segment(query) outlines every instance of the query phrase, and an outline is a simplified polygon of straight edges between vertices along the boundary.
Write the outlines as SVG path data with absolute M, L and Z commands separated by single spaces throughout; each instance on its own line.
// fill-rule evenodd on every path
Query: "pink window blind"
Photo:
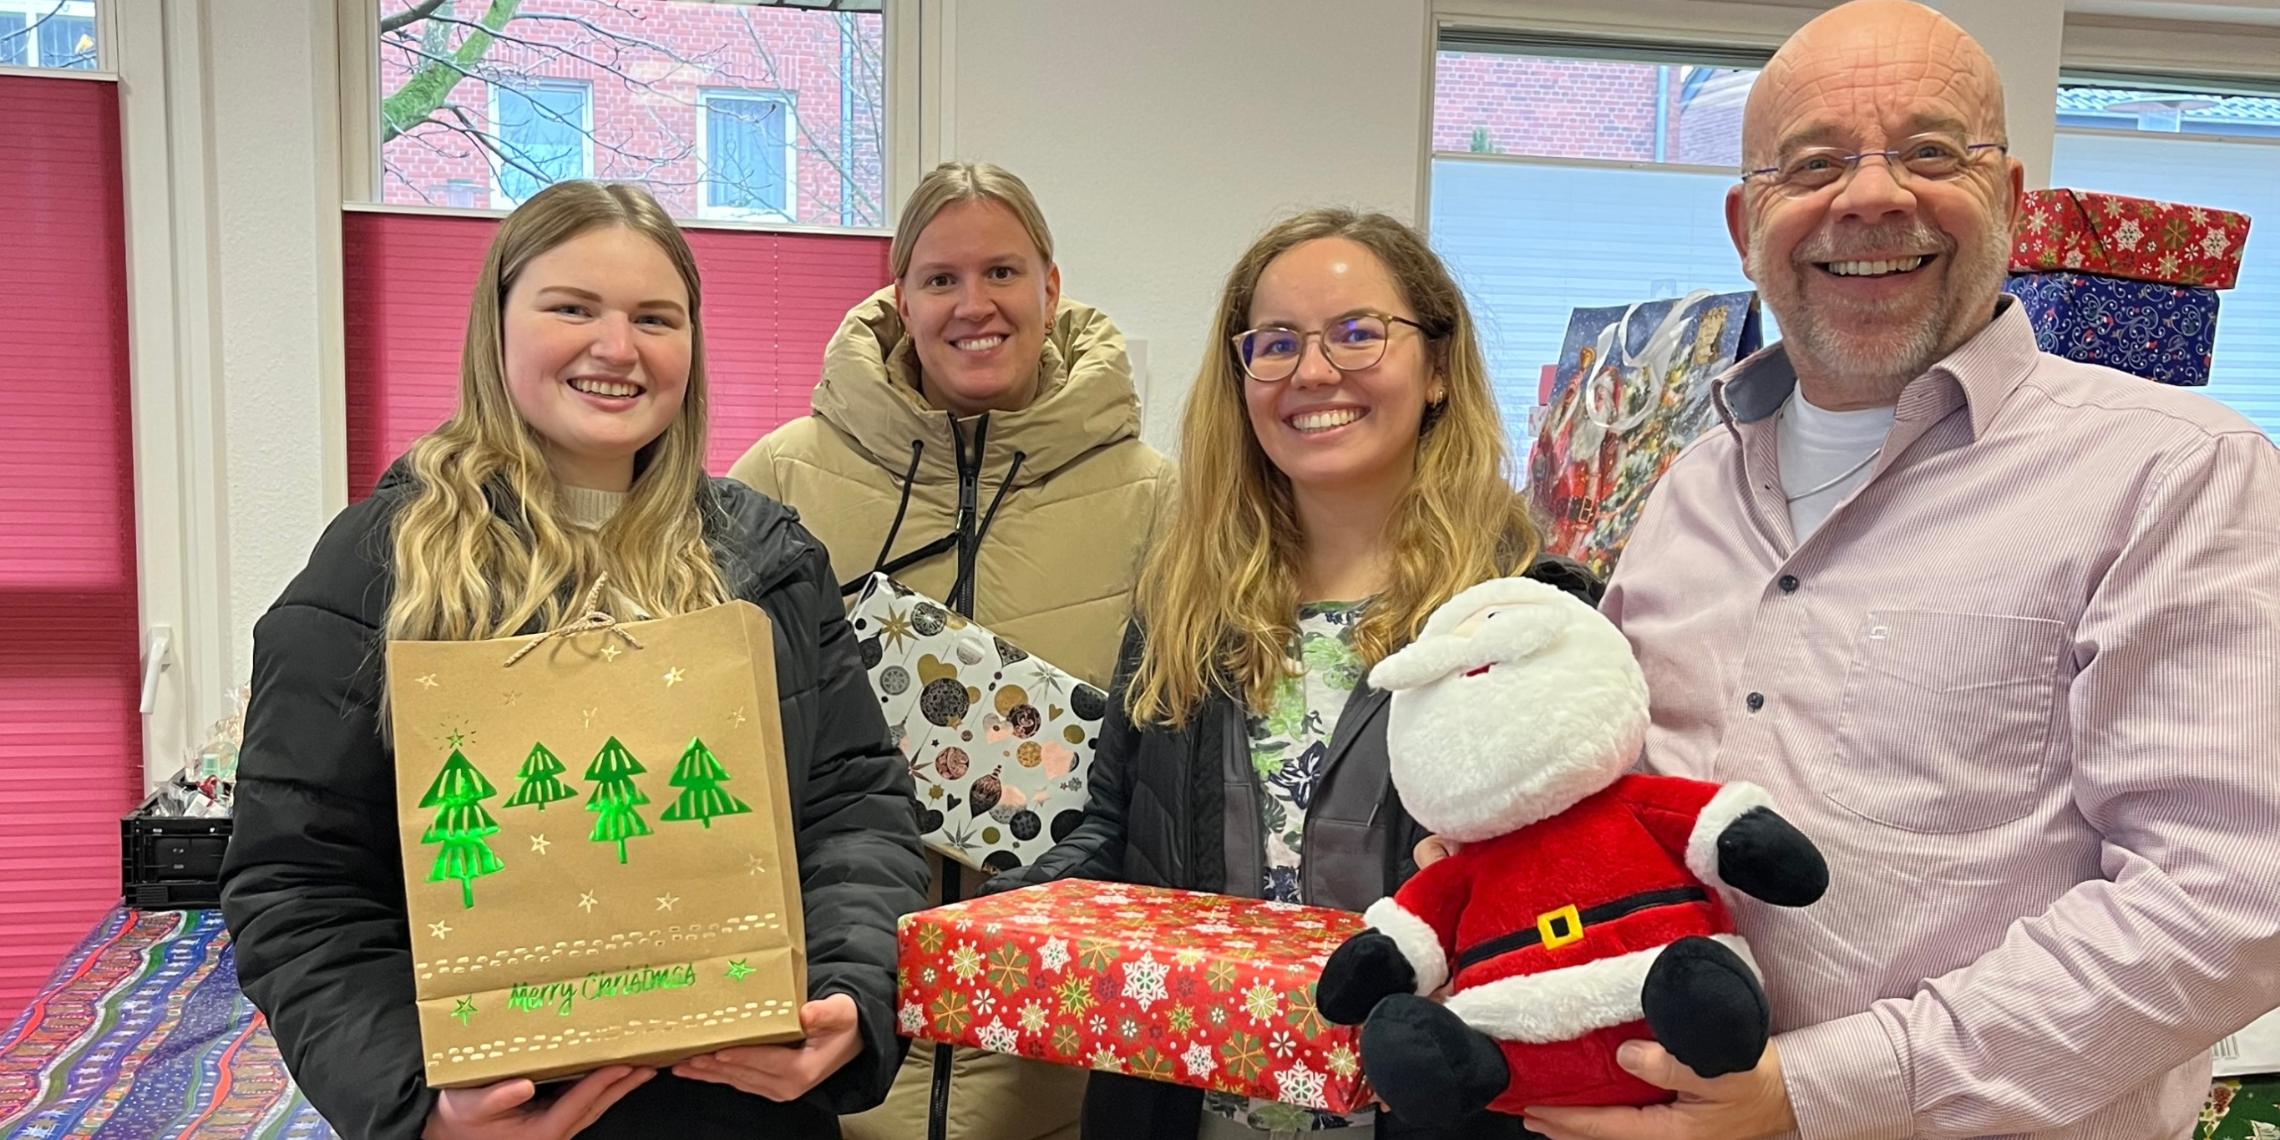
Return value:
M 14 1018 L 64 953 L 120 898 L 119 821 L 142 793 L 133 457 L 127 348 L 125 245 L 117 85 L 107 81 L 0 75 L 0 193 L 8 228 L 0 249 L 0 296 L 22 320 L 0 360 L 0 388 L 9 394 L 0 417 L 0 711 L 0 765 L 5 765 L 8 808 L 0 813 L 0 1028 Z
M 441 423 L 454 409 L 469 295 L 497 220 L 489 218 L 350 211 L 343 218 L 345 285 L 349 492 L 363 498 L 387 466 L 417 437 Z M 691 229 L 687 234 L 703 275 L 707 368 L 711 383 L 710 470 L 722 474 L 762 433 L 807 412 L 826 343 L 848 309 L 888 281 L 886 237 Z

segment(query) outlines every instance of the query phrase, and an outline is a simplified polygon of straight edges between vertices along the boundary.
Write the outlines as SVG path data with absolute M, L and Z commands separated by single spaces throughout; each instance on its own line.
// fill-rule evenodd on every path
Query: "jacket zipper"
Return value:
M 972 569 L 978 546 L 974 535 L 978 506 L 978 477 L 986 441 L 988 417 L 986 413 L 976 419 L 971 465 L 954 415 L 949 418 L 958 488 L 957 511 L 955 521 L 957 586 L 944 601 L 952 611 L 970 620 L 973 616 L 974 575 Z M 951 1091 L 952 1048 L 944 1043 L 936 1046 L 932 1065 L 927 1126 L 927 1140 L 945 1140 Z M 943 903 L 956 902 L 964 895 L 960 865 L 947 860 L 940 890 Z
M 955 439 L 956 423 L 952 423 L 958 472 L 958 510 L 956 524 L 958 540 L 957 580 L 963 584 L 947 601 L 954 611 L 970 620 L 974 617 L 975 570 L 973 565 L 979 551 L 975 530 L 978 508 L 978 481 L 988 429 L 988 414 L 976 418 L 973 440 L 973 461 L 968 464 L 966 448 Z

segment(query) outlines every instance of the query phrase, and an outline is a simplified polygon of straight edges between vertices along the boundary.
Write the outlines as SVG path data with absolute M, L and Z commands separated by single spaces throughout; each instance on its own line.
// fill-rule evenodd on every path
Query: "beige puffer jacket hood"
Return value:
M 927 404 L 920 392 L 915 347 L 904 334 L 890 286 L 852 309 L 828 346 L 810 416 L 786 424 L 762 439 L 733 467 L 731 475 L 794 507 L 831 552 L 837 577 L 851 583 L 884 563 L 904 585 L 948 604 L 970 599 L 973 618 L 1014 644 L 1104 688 L 1109 680 L 1141 558 L 1157 532 L 1170 501 L 1171 465 L 1139 438 L 1139 409 L 1122 334 L 1106 314 L 1064 298 L 1040 356 L 1042 383 L 1029 407 L 959 420 Z

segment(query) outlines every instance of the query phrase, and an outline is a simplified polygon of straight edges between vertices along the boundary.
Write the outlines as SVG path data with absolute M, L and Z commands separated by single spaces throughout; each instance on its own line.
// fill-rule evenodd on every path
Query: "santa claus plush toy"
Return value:
M 1392 693 L 1387 731 L 1392 780 L 1412 816 L 1460 848 L 1366 910 L 1367 928 L 1328 959 L 1318 989 L 1319 1010 L 1334 1023 L 1360 1024 L 1363 1067 L 1378 1094 L 1399 1117 L 1421 1124 L 1449 1124 L 1485 1109 L 1515 1114 L 1528 1105 L 1647 1105 L 1671 1096 L 1618 1068 L 1614 1052 L 1624 1040 L 1651 1037 L 1705 1078 L 1754 1068 L 1768 1039 L 1768 1006 L 1747 947 L 1735 933 L 1723 891 L 1734 890 L 1780 906 L 1808 906 L 1826 890 L 1827 869 L 1815 845 L 1772 810 L 1766 793 L 1752 785 L 1626 774 L 1638 757 L 1649 719 L 1644 679 L 1623 635 L 1587 605 L 1555 587 L 1514 577 L 1481 583 L 1436 610 L 1415 642 L 1376 665 L 1369 682 Z

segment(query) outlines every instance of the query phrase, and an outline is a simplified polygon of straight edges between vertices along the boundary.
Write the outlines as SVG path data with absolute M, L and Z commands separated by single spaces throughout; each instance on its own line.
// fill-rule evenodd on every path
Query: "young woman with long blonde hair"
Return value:
M 1402 809 L 1387 775 L 1383 697 L 1362 681 L 1370 666 L 1411 639 L 1434 608 L 1469 584 L 1527 570 L 1588 590 L 1574 569 L 1537 560 L 1537 535 L 1510 480 L 1504 438 L 1472 321 L 1447 270 L 1415 231 L 1385 215 L 1319 208 L 1270 228 L 1233 267 L 1219 302 L 1212 344 L 1183 412 L 1179 506 L 1143 572 L 1082 824 L 1034 866 L 993 880 L 993 888 L 1070 876 L 1123 881 L 1361 910 L 1415 872 L 1410 852 L 1423 833 Z M 1085 1137 L 1259 1137 L 1332 1128 L 1348 1136 L 1518 1136 L 1515 1120 L 1477 1120 L 1453 1132 L 1423 1133 L 1389 1119 L 1345 1118 L 1095 1073 L 1083 1113 Z
M 328 528 L 303 571 L 255 628 L 253 687 L 241 753 L 234 834 L 223 872 L 222 899 L 244 991 L 266 1015 L 297 1085 L 344 1136 L 410 1140 L 556 1140 L 563 1137 L 834 1137 L 836 1114 L 877 1103 L 902 1056 L 894 1031 L 894 918 L 922 903 L 925 874 L 909 804 L 911 782 L 870 695 L 824 551 L 779 503 L 703 471 L 706 389 L 697 266 L 679 230 L 643 189 L 574 181 L 540 191 L 500 224 L 475 287 L 463 351 L 458 409 Z M 383 656 L 389 639 L 478 640 L 555 629 L 606 572 L 612 612 L 663 617 L 742 598 L 773 620 L 788 782 L 798 831 L 810 994 L 802 1044 L 723 1050 L 659 1071 L 612 1065 L 545 1097 L 527 1079 L 439 1092 L 424 1085 L 396 822 L 394 754 L 384 732 Z

